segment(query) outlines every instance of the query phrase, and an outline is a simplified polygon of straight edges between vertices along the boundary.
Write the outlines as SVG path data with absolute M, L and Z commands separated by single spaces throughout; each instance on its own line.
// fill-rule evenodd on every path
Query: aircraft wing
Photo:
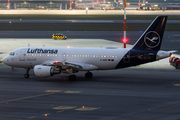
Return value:
M 77 63 L 62 61 L 45 61 L 41 64 L 43 65 L 50 66 L 59 66 L 63 68 L 61 69 L 66 69 L 81 70 L 94 70 L 98 69 L 98 67 L 92 64 L 82 63 Z

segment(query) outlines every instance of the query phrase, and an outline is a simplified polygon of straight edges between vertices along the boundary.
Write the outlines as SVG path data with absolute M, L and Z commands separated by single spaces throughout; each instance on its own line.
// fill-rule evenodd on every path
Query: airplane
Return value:
M 120 48 L 112 46 L 109 46 L 105 48 L 82 48 L 60 47 L 27 47 L 19 48 L 14 50 L 7 56 L 3 58 L 3 63 L 10 66 L 22 68 L 26 68 L 26 74 L 24 74 L 24 78 L 29 78 L 29 70 L 33 68 L 34 75 L 38 77 L 48 77 L 52 76 L 56 74 L 65 73 L 70 73 L 69 78 L 68 76 L 69 81 L 75 81 L 77 76 L 73 74 L 79 71 L 86 71 L 85 76 L 87 78 L 92 78 L 93 74 L 89 71 L 98 70 L 108 70 L 124 68 L 134 66 L 151 62 L 165 58 L 169 57 L 173 53 L 178 51 L 164 51 L 160 50 L 161 45 L 166 24 L 167 16 L 157 16 L 154 20 L 137 41 L 132 47 L 126 48 Z

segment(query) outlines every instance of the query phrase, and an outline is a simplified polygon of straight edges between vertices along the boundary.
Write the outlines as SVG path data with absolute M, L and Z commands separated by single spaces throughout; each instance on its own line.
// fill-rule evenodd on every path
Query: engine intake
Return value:
M 37 65 L 34 67 L 34 72 L 35 76 L 40 77 L 49 77 L 54 75 L 55 74 L 60 74 L 61 72 L 60 68 L 57 68 L 49 66 Z

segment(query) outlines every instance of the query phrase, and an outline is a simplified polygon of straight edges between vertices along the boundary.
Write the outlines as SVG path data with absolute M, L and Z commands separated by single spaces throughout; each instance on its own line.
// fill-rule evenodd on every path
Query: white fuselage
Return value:
M 9 55 L 6 57 L 4 59 L 5 64 L 16 67 L 27 68 L 32 68 L 36 65 L 40 65 L 41 64 L 45 61 L 59 61 L 63 62 L 67 61 L 73 63 L 79 63 L 84 64 L 82 63 L 88 64 L 92 64 L 98 67 L 98 70 L 104 70 L 111 69 L 115 69 L 116 66 L 127 52 L 128 52 L 129 48 L 123 49 L 125 48 L 64 48 L 66 47 L 62 48 L 58 47 L 59 48 L 51 47 L 26 47 L 24 48 L 20 48 L 13 51 L 14 55 Z M 52 52 L 47 50 L 55 50 Z

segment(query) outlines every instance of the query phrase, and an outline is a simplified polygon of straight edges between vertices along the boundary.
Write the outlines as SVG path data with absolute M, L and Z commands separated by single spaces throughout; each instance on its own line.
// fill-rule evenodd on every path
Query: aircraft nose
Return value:
M 9 56 L 7 56 L 3 58 L 3 63 L 7 65 L 8 65 L 9 60 L 8 57 Z

